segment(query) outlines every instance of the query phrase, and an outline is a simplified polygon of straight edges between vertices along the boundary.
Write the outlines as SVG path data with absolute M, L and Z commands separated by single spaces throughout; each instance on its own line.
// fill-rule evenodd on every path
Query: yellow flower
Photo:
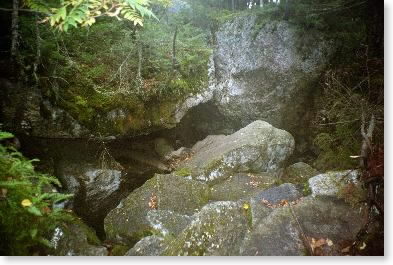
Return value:
M 249 209 L 249 204 L 245 203 L 244 202 L 243 207 L 246 211 L 247 210 Z
M 24 207 L 28 207 L 32 205 L 32 202 L 28 199 L 24 199 L 23 201 L 22 199 L 21 205 Z

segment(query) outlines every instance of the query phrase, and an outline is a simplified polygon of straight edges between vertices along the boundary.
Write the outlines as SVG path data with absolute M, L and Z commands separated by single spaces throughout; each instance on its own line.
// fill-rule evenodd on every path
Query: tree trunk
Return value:
M 142 62 L 142 46 L 140 40 L 138 43 L 138 66 L 137 75 L 138 79 L 141 79 Z
M 11 25 L 11 47 L 10 51 L 12 66 L 14 71 L 14 75 L 16 72 L 18 61 L 18 52 L 19 32 L 19 0 L 13 0 L 12 20 Z
M 175 30 L 173 38 L 172 55 L 172 72 L 174 75 L 177 66 L 176 53 L 176 41 L 178 29 L 178 27 L 176 24 L 175 29 Z
M 383 58 L 384 52 L 384 5 L 383 1 L 377 0 L 368 0 L 367 2 L 366 15 L 369 21 L 366 26 L 367 26 L 367 39 L 370 52 L 370 55 L 378 57 Z
M 138 90 L 140 90 L 143 86 L 143 82 L 142 75 L 141 71 L 142 71 L 143 51 L 143 48 L 141 38 L 139 34 L 138 35 L 138 65 L 137 74 Z
M 33 74 L 35 81 L 35 85 L 38 86 L 38 83 L 39 81 L 37 73 L 40 60 L 41 56 L 41 40 L 39 26 L 38 24 L 39 18 L 37 14 L 35 14 L 35 28 L 36 46 L 36 51 L 35 60 L 33 64 Z
M 287 21 L 288 19 L 289 21 L 289 0 L 285 0 L 284 18 L 283 19 Z

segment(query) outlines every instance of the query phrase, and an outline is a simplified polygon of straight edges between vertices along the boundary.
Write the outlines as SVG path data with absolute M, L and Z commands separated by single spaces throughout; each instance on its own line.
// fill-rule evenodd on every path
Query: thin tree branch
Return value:
M 16 10 L 19 12 L 26 12 L 35 13 L 47 15 L 51 15 L 48 13 L 44 13 L 46 12 L 39 11 L 28 9 L 22 9 L 20 8 Z M 0 6 L 0 11 L 11 12 L 13 12 L 13 9 L 5 8 L 1 8 Z

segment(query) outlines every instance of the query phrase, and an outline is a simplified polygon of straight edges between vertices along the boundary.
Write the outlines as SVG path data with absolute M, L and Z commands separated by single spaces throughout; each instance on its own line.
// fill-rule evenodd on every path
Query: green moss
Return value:
M 314 164 L 315 167 L 322 170 L 331 169 L 349 169 L 357 167 L 358 161 L 349 157 L 352 155 L 358 153 L 358 150 L 360 150 L 360 141 L 353 141 L 353 137 L 354 131 L 348 127 L 347 130 L 337 130 L 332 133 L 321 133 L 316 136 L 314 140 L 314 144 L 320 149 L 320 153 Z M 342 144 L 338 144 L 339 141 Z
M 114 245 L 111 251 L 111 256 L 124 256 L 130 248 L 128 245 L 116 244 L 118 245 Z
M 308 196 L 312 194 L 312 191 L 308 183 L 309 182 L 305 182 L 303 185 L 303 187 L 302 192 L 303 196 Z
M 359 184 L 349 183 L 344 185 L 340 185 L 338 193 L 338 197 L 342 199 L 349 204 L 354 207 L 367 200 L 367 191 Z
M 183 177 L 190 176 L 191 174 L 191 170 L 188 168 L 179 168 L 181 169 L 177 169 L 174 173 L 176 174 L 175 175 Z
M 212 159 L 211 162 L 210 162 L 205 166 L 204 171 L 206 174 L 210 174 L 213 171 L 217 169 L 223 164 L 223 160 L 221 159 Z
M 142 87 L 136 80 L 138 69 L 138 44 L 134 29 L 130 29 L 127 23 L 103 18 L 87 30 L 82 28 L 77 30 L 71 30 L 67 33 L 53 33 L 47 26 L 40 26 L 42 42 L 41 46 L 45 68 L 39 73 L 45 81 L 40 84 L 43 91 L 47 91 L 46 96 L 51 99 L 53 105 L 57 105 L 68 112 L 75 119 L 92 131 L 103 134 L 125 134 L 144 133 L 170 126 L 175 123 L 173 119 L 173 113 L 178 102 L 204 89 L 207 83 L 207 63 L 212 50 L 207 46 L 205 32 L 189 23 L 181 23 L 173 21 L 174 17 L 170 17 L 170 24 L 161 21 L 149 20 L 138 32 L 143 48 L 142 76 L 143 82 Z M 172 71 L 171 45 L 154 45 L 158 43 L 165 43 L 173 37 L 173 30 L 172 23 L 178 23 L 178 49 L 177 53 L 178 71 Z M 121 108 L 131 114 L 124 119 L 111 122 L 104 121 L 108 111 Z M 28 32 L 34 31 L 33 24 L 30 18 L 21 25 L 22 30 Z M 26 47 L 35 47 L 35 38 L 26 38 Z

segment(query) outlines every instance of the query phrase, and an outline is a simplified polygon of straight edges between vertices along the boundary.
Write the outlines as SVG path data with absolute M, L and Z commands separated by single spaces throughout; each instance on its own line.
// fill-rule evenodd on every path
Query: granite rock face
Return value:
M 222 135 L 214 136 L 209 136 L 203 140 L 195 144 L 192 150 L 194 154 L 190 159 L 180 164 L 177 168 L 186 168 L 190 170 L 190 175 L 193 179 L 212 184 L 225 180 L 232 174 L 239 172 L 272 172 L 284 166 L 285 162 L 293 152 L 295 143 L 292 135 L 285 131 L 276 128 L 264 121 L 256 121 L 231 135 L 226 136 Z
M 352 183 L 356 185 L 360 185 L 360 183 L 357 179 L 360 173 L 358 170 L 348 170 L 344 171 L 334 171 L 320 174 L 309 179 L 308 182 L 313 196 L 331 196 L 335 197 L 338 193 L 340 188 L 349 183 Z
M 263 217 L 262 214 L 257 222 L 245 237 L 241 250 L 241 255 L 279 256 L 310 255 L 308 247 L 304 237 L 318 239 L 322 238 L 331 240 L 333 244 L 328 251 L 332 255 L 341 255 L 339 244 L 341 242 L 355 240 L 356 235 L 362 227 L 362 216 L 358 209 L 353 208 L 341 201 L 330 198 L 314 198 L 310 196 L 304 198 L 297 204 L 290 207 L 287 206 L 266 210 Z
M 104 218 L 114 204 L 118 200 L 121 193 L 121 184 L 124 179 L 125 173 L 118 169 L 102 169 L 93 164 L 64 161 L 66 162 L 59 163 L 57 169 L 58 176 L 66 192 L 74 194 L 72 201 L 73 209 L 82 217 L 90 223 L 95 223 L 96 220 Z
M 186 256 L 200 255 L 213 256 L 218 256 L 239 255 L 239 248 L 243 238 L 246 233 L 248 226 L 248 221 L 247 213 L 242 207 L 240 203 L 232 202 L 215 202 L 209 204 L 202 208 L 190 225 L 176 238 L 169 243 L 167 248 L 163 253 L 164 255 L 179 256 L 177 255 Z
M 272 21 L 265 23 L 258 21 L 258 16 L 245 16 L 236 18 L 221 26 L 215 35 L 216 41 L 216 48 L 214 52 L 215 85 L 214 94 L 214 103 L 225 117 L 233 121 L 229 126 L 238 124 L 242 127 L 255 120 L 264 120 L 279 128 L 287 130 L 294 134 L 301 134 L 302 127 L 307 118 L 308 106 L 307 102 L 311 99 L 316 80 L 328 61 L 331 49 L 329 43 L 322 38 L 323 34 L 310 34 L 305 38 L 297 33 L 295 26 L 283 21 Z
M 147 236 L 149 237 L 145 237 L 137 243 L 124 255 L 127 256 L 160 256 L 165 249 L 166 247 L 165 242 L 163 238 L 158 236 Z

